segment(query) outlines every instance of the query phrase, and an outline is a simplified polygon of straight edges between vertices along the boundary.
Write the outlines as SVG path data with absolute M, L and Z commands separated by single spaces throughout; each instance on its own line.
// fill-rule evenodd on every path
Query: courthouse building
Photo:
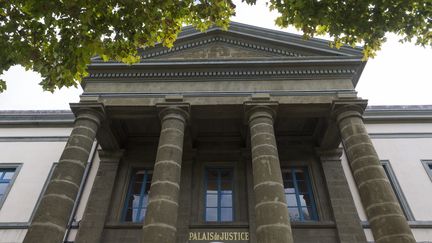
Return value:
M 94 243 L 211 243 L 279 243 L 432 242 L 432 106 L 387 106 L 367 107 L 367 101 L 357 96 L 355 88 L 364 67 L 361 49 L 345 47 L 332 50 L 326 41 L 315 39 L 304 41 L 301 36 L 232 22 L 229 31 L 213 28 L 203 33 L 186 26 L 171 50 L 158 45 L 141 51 L 142 62 L 131 66 L 95 58 L 89 68 L 89 75 L 82 83 L 84 91 L 78 103 L 71 104 L 71 111 L 0 111 L 0 243 L 55 243 L 59 242 Z

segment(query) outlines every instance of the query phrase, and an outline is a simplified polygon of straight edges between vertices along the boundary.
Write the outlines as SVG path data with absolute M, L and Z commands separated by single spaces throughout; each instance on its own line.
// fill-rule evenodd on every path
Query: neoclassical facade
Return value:
M 108 243 L 127 242 L 153 243 L 218 242 L 298 243 L 303 242 L 348 243 L 374 241 L 378 243 L 421 242 L 428 238 L 432 241 L 431 218 L 420 221 L 414 218 L 421 209 L 413 213 L 397 181 L 389 160 L 383 160 L 375 146 L 375 142 L 363 120 L 367 102 L 356 95 L 355 87 L 365 65 L 360 49 L 351 48 L 331 49 L 325 41 L 314 39 L 305 41 L 299 36 L 232 22 L 229 31 L 212 28 L 202 33 L 186 27 L 171 50 L 158 45 L 141 51 L 142 62 L 131 66 L 95 58 L 89 68 L 89 75 L 83 82 L 84 91 L 78 103 L 71 104 L 72 113 L 49 113 L 51 117 L 36 124 L 45 128 L 48 134 L 56 134 L 65 130 L 71 134 L 59 136 L 68 140 L 52 140 L 65 146 L 58 150 L 58 160 L 52 168 L 24 232 L 15 237 L 25 243 L 44 242 Z M 430 107 L 405 108 L 399 116 L 396 109 L 369 109 L 370 121 L 378 126 L 387 123 L 407 124 L 420 123 L 412 127 L 420 131 L 402 134 L 429 134 Z M 21 113 L 5 113 L 0 128 L 18 129 L 27 125 L 14 123 L 13 119 L 25 120 Z M 422 165 L 428 174 L 432 167 L 425 157 Z M 413 228 L 422 230 L 414 234 Z

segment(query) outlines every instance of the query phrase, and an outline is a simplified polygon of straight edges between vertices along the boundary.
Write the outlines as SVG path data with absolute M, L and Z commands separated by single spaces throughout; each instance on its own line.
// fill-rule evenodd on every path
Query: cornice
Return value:
M 365 122 L 370 123 L 375 123 L 398 122 L 432 122 L 432 105 L 423 105 L 419 106 L 371 106 L 366 109 L 364 115 Z
M 9 125 L 36 125 L 40 124 L 53 125 L 72 125 L 75 119 L 74 114 L 69 110 L 4 110 L 0 112 L 0 126 Z M 421 106 L 368 106 L 363 116 L 366 122 L 370 123 L 378 121 L 388 122 L 407 121 L 413 121 L 432 122 L 432 105 L 423 105 Z
M 362 56 L 362 47 L 357 47 L 353 48 L 349 46 L 343 46 L 338 49 L 329 47 L 329 41 L 327 40 L 316 38 L 311 38 L 307 40 L 301 35 L 290 33 L 283 31 L 264 28 L 236 22 L 231 22 L 228 30 L 224 31 L 220 28 L 215 26 L 210 28 L 206 31 L 204 33 L 223 32 L 233 33 L 254 38 L 276 42 L 283 44 L 288 44 L 295 47 L 324 52 L 335 55 L 350 56 Z M 191 26 L 185 26 L 182 30 L 177 39 L 180 40 L 202 34 L 204 32 L 199 32 Z
M 265 52 L 276 56 L 282 56 L 294 58 L 309 56 L 319 56 L 348 57 L 362 57 L 362 49 L 344 46 L 339 49 L 329 47 L 329 41 L 315 38 L 306 40 L 303 36 L 281 31 L 274 30 L 233 22 L 231 22 L 229 29 L 225 31 L 218 27 L 212 27 L 204 32 L 200 32 L 189 26 L 183 28 L 172 48 L 163 47 L 160 42 L 153 47 L 139 50 L 141 54 L 141 62 L 158 57 L 166 55 L 171 55 L 178 52 L 207 45 L 214 43 L 220 43 L 232 45 L 251 50 Z M 92 59 L 92 63 L 104 62 L 99 56 Z M 109 61 L 115 63 L 118 61 Z
M 339 57 L 336 59 L 329 57 L 322 57 L 320 58 L 306 58 L 296 59 L 284 58 L 264 60 L 213 60 L 209 61 L 197 60 L 173 61 L 155 61 L 130 65 L 115 63 L 95 63 L 90 65 L 88 77 L 84 78 L 81 86 L 85 87 L 86 83 L 92 81 L 104 81 L 115 80 L 121 82 L 138 82 L 156 80 L 170 81 L 195 80 L 203 81 L 207 80 L 211 81 L 220 80 L 253 80 L 266 78 L 268 80 L 298 80 L 310 78 L 316 79 L 339 78 L 346 78 L 351 79 L 354 85 L 356 85 L 358 74 L 361 70 L 363 66 L 363 62 L 359 59 L 352 57 Z
M 156 57 L 161 55 L 170 54 L 188 49 L 207 45 L 213 43 L 220 43 L 229 44 L 252 50 L 265 52 L 277 55 L 293 57 L 300 57 L 305 56 L 301 52 L 292 50 L 288 50 L 287 48 L 281 48 L 271 47 L 264 45 L 249 42 L 236 38 L 225 36 L 211 36 L 211 37 L 200 39 L 190 41 L 176 45 L 173 48 L 169 49 L 158 50 L 150 52 L 143 52 L 141 57 L 145 59 L 146 58 Z
M 273 68 L 257 70 L 258 69 L 244 70 L 222 70 L 205 71 L 197 69 L 196 71 L 187 71 L 183 70 L 175 71 L 171 70 L 163 71 L 144 70 L 140 71 L 135 70 L 125 70 L 124 72 L 114 71 L 105 71 L 103 70 L 99 71 L 93 70 L 85 80 L 110 79 L 126 78 L 131 79 L 153 78 L 166 79 L 178 79 L 194 77 L 213 77 L 222 78 L 247 77 L 278 76 L 286 78 L 292 77 L 322 76 L 351 76 L 356 73 L 355 69 L 350 67 L 342 68 L 322 68 L 318 67 L 300 68 L 290 68 Z
M 154 47 L 141 50 L 139 50 L 141 58 L 141 62 L 152 61 L 156 57 L 160 57 L 166 55 L 172 55 L 176 53 L 201 47 L 216 43 L 220 43 L 226 45 L 236 46 L 246 50 L 258 51 L 274 55 L 276 57 L 292 57 L 290 58 L 310 56 L 312 55 L 299 50 L 294 50 L 287 47 L 270 45 L 259 44 L 259 42 L 251 41 L 236 37 L 214 33 L 214 34 L 204 36 L 188 40 L 178 40 L 172 49 L 164 47 L 159 44 Z M 120 62 L 111 60 L 107 62 L 103 61 L 99 56 L 92 59 L 92 63 L 122 63 Z
M 70 126 L 74 123 L 75 117 L 71 111 L 67 110 L 42 110 L 37 111 L 33 110 L 28 110 L 18 111 L 13 110 L 9 111 L 0 111 L 0 127 L 11 126 Z
M 128 65 L 114 61 L 105 62 L 95 57 L 89 67 L 89 76 L 84 79 L 82 84 L 84 88 L 87 81 L 114 80 L 129 82 L 134 82 L 138 80 L 158 80 L 171 81 L 189 79 L 209 79 L 216 80 L 253 79 L 257 78 L 293 80 L 311 78 L 317 79 L 334 78 L 349 78 L 355 87 L 366 63 L 362 61 L 361 49 L 344 47 L 337 49 L 328 47 L 328 41 L 317 39 L 304 40 L 302 36 L 279 31 L 273 30 L 232 22 L 228 30 L 224 31 L 217 27 L 212 27 L 205 32 L 200 32 L 190 27 L 185 27 L 176 42 L 173 48 L 169 49 L 158 44 L 154 47 L 138 51 L 142 58 L 138 64 Z M 175 59 L 163 58 L 167 56 L 176 56 L 176 53 L 203 47 L 213 43 L 219 43 L 257 52 L 257 56 L 237 59 L 214 59 L 210 58 L 196 59 Z M 264 53 L 261 58 L 259 52 Z

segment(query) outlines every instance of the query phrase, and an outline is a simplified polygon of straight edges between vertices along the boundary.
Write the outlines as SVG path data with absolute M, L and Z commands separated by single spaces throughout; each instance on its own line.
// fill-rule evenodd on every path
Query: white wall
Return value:
M 63 150 L 66 141 L 52 141 L 53 137 L 65 137 L 70 134 L 71 128 L 0 128 L 0 163 L 20 163 L 22 166 L 14 183 L 0 211 L 0 224 L 20 223 L 25 224 L 29 221 L 53 163 L 57 162 Z M 432 211 L 430 207 L 432 203 L 432 184 L 420 160 L 432 160 L 432 138 L 413 138 L 413 134 L 423 135 L 432 132 L 432 124 L 406 124 L 367 124 L 368 131 L 373 134 L 380 134 L 380 136 L 375 136 L 372 140 L 381 160 L 388 160 L 391 165 L 416 220 L 421 221 L 432 221 Z M 342 163 L 360 217 L 363 222 L 367 220 L 345 155 L 342 156 Z M 81 220 L 100 160 L 96 155 L 87 184 L 84 189 L 82 200 L 78 208 L 76 216 L 77 221 Z M 1 229 L 0 234 L 0 243 L 16 243 L 21 242 L 26 233 L 26 229 Z M 413 229 L 417 241 L 432 241 L 432 229 Z M 23 138 L 38 137 L 37 141 L 21 141 L 16 138 Z M 370 230 L 365 229 L 368 240 L 373 240 Z M 72 232 L 69 239 L 73 239 L 76 232 Z M 50 137 L 51 141 L 43 141 L 45 137 Z M 381 136 L 382 134 L 392 135 L 392 137 Z M 409 137 L 403 136 L 410 133 Z
M 58 160 L 65 145 L 65 141 L 20 141 L 15 138 L 33 137 L 60 136 L 60 137 L 70 135 L 70 128 L 0 128 L 0 163 L 14 163 L 22 165 L 0 211 L 0 224 L 23 224 L 28 223 L 52 166 Z M 25 234 L 26 230 L 12 229 L 0 230 L 0 242 L 3 243 L 21 242 Z
M 432 204 L 432 182 L 420 160 L 432 160 L 432 138 L 423 138 L 424 134 L 432 133 L 432 124 L 416 124 L 405 123 L 401 124 L 366 124 L 369 134 L 384 134 L 390 136 L 372 136 L 372 141 L 377 151 L 380 160 L 387 160 L 389 161 L 416 221 L 427 221 L 432 222 L 432 211 L 430 207 Z M 367 221 L 366 216 L 363 208 L 345 154 L 342 159 L 342 163 L 346 174 L 359 215 L 362 221 Z M 432 229 L 412 229 L 417 241 L 432 241 Z M 372 240 L 370 232 L 367 232 L 368 240 Z

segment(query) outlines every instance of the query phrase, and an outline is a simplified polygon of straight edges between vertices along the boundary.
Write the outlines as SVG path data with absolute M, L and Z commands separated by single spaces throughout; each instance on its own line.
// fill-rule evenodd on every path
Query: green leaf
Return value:
M 6 90 L 7 86 L 5 81 L 1 79 L 0 80 L 0 93 Z
M 136 50 L 160 43 L 171 49 L 182 27 L 189 24 L 202 31 L 213 25 L 226 29 L 229 25 L 229 20 L 235 13 L 235 6 L 231 0 L 218 0 L 152 1 L 148 0 L 110 1 L 89 0 L 85 1 L 51 1 L 27 0 L 25 1 L 2 1 L 0 11 L 0 71 L 7 70 L 11 65 L 20 64 L 27 68 L 41 73 L 42 79 L 41 85 L 45 90 L 53 91 L 57 88 L 75 86 L 87 75 L 87 67 L 92 56 L 99 55 L 104 61 L 113 60 L 131 64 L 141 61 Z M 305 38 L 327 34 L 333 38 L 332 46 L 338 48 L 345 44 L 353 46 L 364 44 L 363 54 L 365 59 L 373 57 L 384 41 L 386 33 L 398 33 L 404 41 L 415 40 L 417 45 L 432 46 L 432 1 L 393 1 L 371 0 L 364 1 L 330 0 L 267 0 L 267 6 L 272 10 L 278 11 L 279 15 L 275 21 L 276 25 L 283 27 L 293 26 L 303 31 Z M 6 89 L 5 81 L 0 81 L 0 93 Z M 253 6 L 257 0 L 241 0 Z

